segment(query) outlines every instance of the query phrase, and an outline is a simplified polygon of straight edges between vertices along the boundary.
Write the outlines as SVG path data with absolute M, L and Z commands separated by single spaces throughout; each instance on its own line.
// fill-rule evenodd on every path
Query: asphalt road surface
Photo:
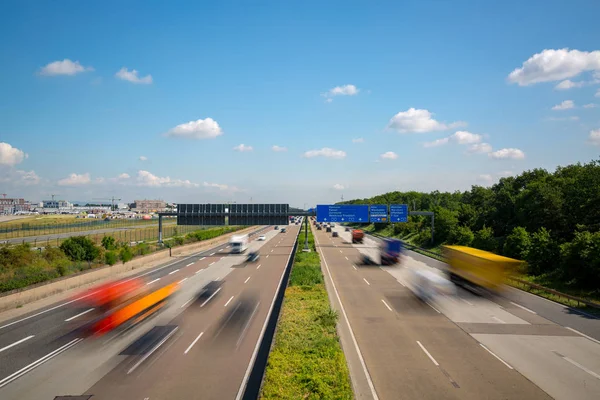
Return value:
M 110 399 L 147 398 L 154 399 L 193 398 L 211 399 L 236 398 L 246 379 L 264 326 L 300 227 L 290 226 L 286 234 L 265 226 L 261 232 L 267 236 L 267 241 L 252 240 L 249 250 L 260 250 L 260 259 L 255 263 L 244 263 L 246 255 L 229 254 L 227 244 L 160 266 L 142 274 L 149 284 L 158 288 L 172 282 L 181 282 L 181 287 L 162 313 L 124 333 L 99 339 L 82 339 L 69 334 L 85 317 L 86 309 L 75 309 L 64 303 L 54 305 L 27 315 L 0 323 L 0 399 L 51 399 L 58 395 L 94 394 L 92 399 Z M 155 326 L 176 327 L 157 349 L 149 338 L 146 349 L 142 340 Z M 194 299 L 199 290 L 212 280 L 222 281 L 221 290 L 214 296 L 201 302 Z M 132 344 L 144 348 L 136 353 L 129 351 Z
M 393 267 L 362 266 L 357 263 L 361 253 L 373 253 L 377 243 L 367 238 L 364 244 L 351 245 L 349 232 L 344 232 L 344 227 L 335 227 L 339 238 L 323 231 L 315 231 L 330 294 L 341 314 L 340 325 L 342 343 L 348 359 L 355 389 L 359 398 L 406 399 L 600 399 L 600 344 L 592 337 L 586 337 L 575 329 L 589 326 L 589 333 L 597 332 L 598 321 L 579 314 L 566 312 L 563 308 L 531 295 L 510 291 L 504 297 L 484 298 L 458 288 L 446 295 L 440 295 L 428 302 L 423 302 L 415 296 L 415 271 L 425 271 L 440 274 L 436 260 L 418 257 L 410 252 L 403 257 L 400 265 Z

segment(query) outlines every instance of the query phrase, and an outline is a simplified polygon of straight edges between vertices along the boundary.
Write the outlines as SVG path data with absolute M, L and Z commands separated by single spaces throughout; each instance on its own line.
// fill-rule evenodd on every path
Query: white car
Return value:
M 258 237 L 258 241 L 264 241 L 266 240 L 266 236 L 265 235 L 261 235 Z

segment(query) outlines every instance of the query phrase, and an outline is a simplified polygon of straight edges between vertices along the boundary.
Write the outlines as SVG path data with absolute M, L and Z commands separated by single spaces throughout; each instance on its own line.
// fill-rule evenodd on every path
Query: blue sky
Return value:
M 39 201 L 56 192 L 61 198 L 76 199 L 117 196 L 126 200 L 157 197 L 176 202 L 282 202 L 300 206 L 366 196 L 393 190 L 464 190 L 475 184 L 490 185 L 502 176 L 537 167 L 548 168 L 598 158 L 600 139 L 600 26 L 597 22 L 600 8 L 598 1 L 436 1 L 338 1 L 218 1 L 127 1 L 1 2 L 0 9 L 0 184 L 3 193 Z M 286 151 L 273 151 L 273 145 L 284 147 Z M 242 143 L 247 151 L 233 150 Z

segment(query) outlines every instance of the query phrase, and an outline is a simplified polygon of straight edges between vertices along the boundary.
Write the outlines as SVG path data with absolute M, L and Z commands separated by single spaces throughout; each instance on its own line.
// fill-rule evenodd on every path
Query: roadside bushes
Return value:
M 98 258 L 99 254 L 99 250 L 92 240 L 84 236 L 75 236 L 67 239 L 60 245 L 60 249 L 67 255 L 67 257 L 73 261 L 84 261 L 91 262 Z

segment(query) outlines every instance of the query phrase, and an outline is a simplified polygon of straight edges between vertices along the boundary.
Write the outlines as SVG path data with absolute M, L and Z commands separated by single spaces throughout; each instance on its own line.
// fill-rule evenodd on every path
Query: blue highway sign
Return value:
M 368 217 L 369 205 L 317 205 L 317 222 L 357 222 L 368 223 Z
M 401 205 L 390 205 L 390 222 L 408 222 L 408 205 L 404 204 L 399 204 Z
M 387 205 L 370 205 L 370 221 L 371 223 L 375 223 L 388 222 L 388 209 Z

